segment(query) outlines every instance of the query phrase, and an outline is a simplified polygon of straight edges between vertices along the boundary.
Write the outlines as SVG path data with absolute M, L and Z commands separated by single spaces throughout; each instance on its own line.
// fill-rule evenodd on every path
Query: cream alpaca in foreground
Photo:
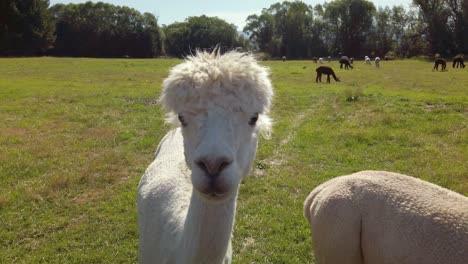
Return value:
M 167 120 L 179 127 L 166 134 L 160 143 L 156 152 L 156 158 L 146 171 L 140 183 L 138 191 L 138 217 L 140 238 L 139 259 L 140 263 L 175 263 L 179 264 L 202 263 L 211 264 L 230 263 L 232 257 L 231 240 L 238 190 L 241 178 L 249 173 L 256 153 L 259 133 L 268 135 L 271 125 L 268 115 L 273 92 L 267 69 L 258 65 L 252 55 L 236 52 L 229 52 L 223 55 L 216 51 L 212 53 L 200 52 L 173 68 L 163 84 L 163 92 L 160 100 L 168 115 Z
M 405 175 L 381 171 L 362 171 L 357 173 L 332 179 L 315 188 L 306 199 L 304 205 L 304 214 L 311 227 L 316 261 L 320 264 L 433 264 L 462 264 L 468 262 L 468 198 L 462 195 L 427 182 Z

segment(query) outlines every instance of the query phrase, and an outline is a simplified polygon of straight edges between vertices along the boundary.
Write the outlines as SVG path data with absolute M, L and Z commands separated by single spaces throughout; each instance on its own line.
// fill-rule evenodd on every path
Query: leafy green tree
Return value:
M 54 25 L 48 12 L 49 0 L 0 0 L 0 55 L 42 55 L 51 46 L 54 40 Z
M 427 54 L 429 51 L 429 43 L 427 33 L 427 27 L 421 14 L 416 10 L 409 10 L 407 17 L 407 23 L 405 31 L 402 35 L 400 44 L 398 54 L 403 57 L 410 57 Z
M 174 56 L 181 57 L 189 54 L 196 49 L 211 49 L 217 46 L 224 50 L 242 47 L 244 43 L 239 42 L 239 37 L 236 28 L 236 26 L 216 17 L 210 17 L 204 15 L 196 17 L 188 17 L 185 22 L 177 22 L 164 27 L 164 34 L 166 38 L 166 42 L 165 46 L 168 54 Z
M 246 20 L 246 25 L 242 31 L 250 33 L 250 39 L 257 44 L 259 50 L 266 52 L 270 54 L 273 54 L 275 50 L 273 43 L 274 26 L 273 22 L 273 18 L 271 14 L 270 14 L 264 10 L 260 16 L 256 15 L 249 15 Z
M 165 36 L 165 47 L 167 53 L 174 56 L 182 56 L 190 53 L 190 28 L 188 27 L 188 23 L 184 22 L 177 22 L 164 27 L 163 28 Z
M 312 29 L 313 15 L 313 11 L 311 7 L 300 1 L 290 3 L 286 12 L 283 39 L 283 45 L 286 49 L 286 53 L 291 57 L 297 58 L 304 57 L 310 57 L 314 55 L 318 56 L 317 54 L 313 54 L 313 33 Z
M 424 20 L 425 24 L 425 33 L 427 36 L 428 41 L 430 45 L 429 48 L 429 52 L 434 53 L 446 54 L 451 53 L 454 48 L 453 41 L 453 37 L 448 27 L 449 17 L 450 12 L 446 4 L 445 0 L 413 0 L 413 3 L 418 7 L 420 14 Z
M 237 41 L 242 49 L 244 50 L 248 50 L 249 49 L 249 45 L 250 43 L 248 38 L 245 38 L 245 36 L 241 34 L 239 34 Z
M 122 7 L 100 2 L 97 3 L 87 2 L 83 4 L 70 4 L 66 5 L 60 4 L 54 5 L 50 9 L 56 22 L 56 39 L 54 51 L 56 55 L 75 56 L 104 57 L 120 57 L 124 56 L 135 57 L 152 57 L 159 56 L 162 52 L 162 36 L 156 18 L 151 13 L 146 13 L 142 14 L 134 9 L 124 6 Z
M 379 8 L 375 14 L 375 33 L 374 31 L 375 38 L 375 42 L 373 46 L 375 47 L 375 56 L 382 56 L 391 50 L 392 46 L 393 39 L 391 27 L 391 10 L 388 6 L 384 8 Z
M 468 9 L 468 1 L 458 0 L 445 0 L 449 11 L 449 17 L 448 24 L 450 29 L 453 34 L 455 52 L 458 53 L 468 52 L 467 45 L 466 41 L 468 41 L 468 15 L 464 14 L 463 8 L 463 4 L 465 4 L 465 9 Z
M 362 56 L 364 44 L 371 31 L 373 18 L 375 11 L 375 7 L 373 3 L 365 0 L 337 0 L 331 2 L 326 5 L 325 18 L 328 24 L 331 25 L 331 30 L 335 33 L 336 43 L 340 51 L 349 56 Z
M 314 9 L 310 6 L 301 1 L 289 2 L 285 1 L 281 3 L 276 3 L 263 10 L 260 16 L 256 15 L 250 15 L 247 19 L 247 24 L 243 30 L 251 34 L 251 40 L 257 43 L 259 50 L 270 54 L 276 57 L 280 57 L 284 55 L 290 58 L 301 58 L 315 56 L 326 53 L 322 39 L 320 36 L 323 32 L 323 24 L 319 21 L 316 23 L 313 18 Z
M 203 49 L 208 48 L 213 48 L 214 46 L 219 45 L 228 49 L 239 46 L 237 42 L 238 35 L 237 33 L 236 26 L 216 17 L 208 17 L 204 15 L 196 17 L 189 17 L 187 21 L 190 31 L 189 39 L 194 48 L 199 48 Z
M 144 31 L 148 35 L 149 41 L 151 48 L 150 53 L 154 56 L 160 55 L 163 51 L 163 34 L 161 30 L 158 25 L 156 17 L 153 14 L 149 13 L 144 13 L 143 16 L 143 33 Z
M 397 50 L 398 48 L 401 44 L 402 38 L 408 26 L 409 17 L 404 7 L 400 5 L 401 6 L 393 6 L 391 11 L 390 22 L 390 26 L 391 34 L 393 38 L 394 42 L 394 45 L 392 49 Z
M 468 1 L 463 1 L 462 7 L 463 11 L 463 22 L 464 20 L 463 27 L 462 31 L 463 33 L 463 51 L 464 53 L 468 53 Z

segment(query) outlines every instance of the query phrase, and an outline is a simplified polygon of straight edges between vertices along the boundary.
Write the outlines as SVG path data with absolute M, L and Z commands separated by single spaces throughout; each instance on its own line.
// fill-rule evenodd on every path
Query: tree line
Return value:
M 372 2 L 365 0 L 336 0 L 312 6 L 301 1 L 276 3 L 262 10 L 261 14 L 252 14 L 246 18 L 246 26 L 242 29 L 249 37 L 238 33 L 236 26 L 216 17 L 201 16 L 188 18 L 184 21 L 161 26 L 153 14 L 140 12 L 132 8 L 104 3 L 60 4 L 49 6 L 49 0 L 1 0 L 0 5 L 0 56 L 26 56 L 45 55 L 91 57 L 146 57 L 169 56 L 181 57 L 190 53 L 195 49 L 212 48 L 217 45 L 224 49 L 241 48 L 263 53 L 273 57 L 306 58 L 329 55 L 333 56 L 344 55 L 357 57 L 363 55 L 411 57 L 417 55 L 438 53 L 445 56 L 468 52 L 468 2 L 463 0 L 414 0 L 410 10 L 400 6 L 376 8 Z
M 467 14 L 468 2 L 461 0 L 413 0 L 413 7 L 408 10 L 402 6 L 384 7 L 376 8 L 373 3 L 365 0 L 337 0 L 312 6 L 300 1 L 276 3 L 265 9 L 259 14 L 249 15 L 244 31 L 251 33 L 251 38 L 257 49 L 277 57 L 284 55 L 295 58 L 303 58 L 328 54 L 337 55 L 359 56 L 372 54 L 382 56 L 389 54 L 393 56 L 408 57 L 425 54 L 433 54 L 452 55 L 468 51 L 468 18 Z

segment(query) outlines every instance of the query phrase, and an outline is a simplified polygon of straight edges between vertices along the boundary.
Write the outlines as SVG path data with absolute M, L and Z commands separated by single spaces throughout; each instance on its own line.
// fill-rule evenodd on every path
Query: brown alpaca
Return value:
M 328 75 L 327 76 L 327 83 L 330 83 L 330 75 L 332 75 L 335 81 L 340 82 L 339 78 L 336 76 L 332 68 L 327 66 L 321 66 L 317 68 L 316 69 L 317 74 L 316 78 L 316 82 L 321 82 L 321 78 L 322 74 Z
M 461 67 L 459 68 L 465 68 L 465 66 L 464 61 L 462 56 L 461 56 L 458 55 L 453 58 L 453 63 L 452 67 L 455 68 L 455 67 L 457 68 Z
M 438 72 L 438 68 L 440 64 L 441 66 L 441 71 L 446 71 L 446 60 L 441 58 L 438 58 L 434 60 L 434 66 L 433 70 L 437 70 Z

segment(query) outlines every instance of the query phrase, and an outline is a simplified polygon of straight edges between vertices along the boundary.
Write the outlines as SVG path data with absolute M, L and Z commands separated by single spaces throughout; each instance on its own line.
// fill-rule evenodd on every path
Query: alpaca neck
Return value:
M 183 234 L 181 238 L 182 249 L 180 259 L 177 263 L 222 263 L 227 251 L 231 240 L 231 236 L 234 220 L 237 194 L 225 201 L 220 203 L 210 203 L 205 201 L 193 191 L 187 215 L 185 221 Z

